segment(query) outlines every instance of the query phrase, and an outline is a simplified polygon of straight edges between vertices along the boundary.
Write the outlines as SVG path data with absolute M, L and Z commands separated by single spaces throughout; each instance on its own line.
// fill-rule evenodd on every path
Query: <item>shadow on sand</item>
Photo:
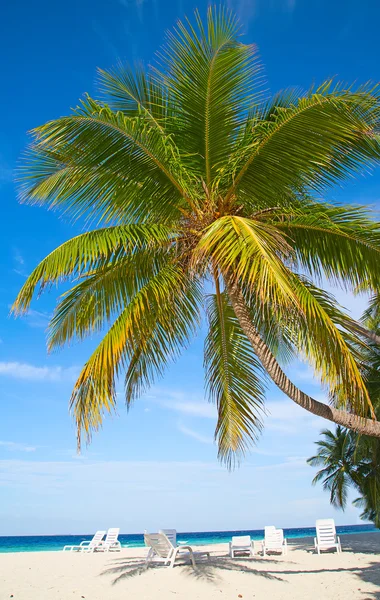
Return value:
M 227 556 L 211 556 L 210 561 L 206 560 L 198 563 L 195 570 L 190 564 L 178 563 L 175 568 L 180 568 L 186 576 L 218 585 L 223 571 L 238 571 L 256 577 L 262 577 L 268 580 L 275 580 L 285 584 L 289 582 L 288 576 L 292 576 L 323 573 L 354 573 L 358 579 L 358 590 L 360 590 L 360 581 L 378 586 L 379 590 L 374 592 L 362 592 L 364 600 L 380 600 L 380 562 L 371 562 L 368 566 L 344 567 L 318 568 L 317 555 L 315 568 L 304 568 L 289 560 L 291 555 L 287 557 L 286 563 L 279 557 L 271 556 L 264 559 L 260 557 L 236 559 L 231 559 Z M 100 574 L 113 576 L 113 585 L 138 575 L 144 575 L 151 569 L 167 569 L 168 567 L 156 565 L 147 568 L 144 559 L 140 557 L 132 557 L 124 558 L 120 557 L 113 560 L 111 566 Z M 355 536 L 347 536 L 344 540 L 344 552 L 371 553 L 377 554 L 379 550 L 379 539 L 349 539 Z M 297 544 L 298 548 L 311 552 L 313 551 L 309 545 Z M 281 570 L 281 564 L 286 568 Z

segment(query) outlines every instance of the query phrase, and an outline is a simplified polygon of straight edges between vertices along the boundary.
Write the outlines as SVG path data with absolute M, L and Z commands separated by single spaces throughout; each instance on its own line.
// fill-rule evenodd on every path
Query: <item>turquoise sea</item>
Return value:
M 0 552 L 61 551 L 64 545 L 73 545 L 80 544 L 81 541 L 91 539 L 93 534 L 74 535 L 27 536 L 0 536 Z M 204 545 L 222 543 L 230 541 L 232 535 L 250 535 L 252 539 L 258 540 L 263 538 L 264 530 L 245 530 L 243 531 L 190 532 L 177 533 L 177 538 L 179 542 L 185 542 L 191 545 Z M 379 531 L 372 525 L 351 525 L 347 526 L 337 526 L 337 532 L 340 534 L 350 534 L 365 533 Z M 285 538 L 294 539 L 316 535 L 314 526 L 307 528 L 292 528 L 284 529 Z M 143 534 L 121 534 L 119 538 L 123 547 L 140 547 L 144 545 Z

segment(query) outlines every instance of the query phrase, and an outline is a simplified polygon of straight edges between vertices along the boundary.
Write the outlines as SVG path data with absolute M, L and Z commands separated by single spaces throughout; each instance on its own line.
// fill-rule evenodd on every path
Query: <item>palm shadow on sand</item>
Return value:
M 260 560 L 250 559 L 231 559 L 227 556 L 213 556 L 208 560 L 198 561 L 195 569 L 189 564 L 179 563 L 175 565 L 175 569 L 180 568 L 185 575 L 200 580 L 217 583 L 220 578 L 221 571 L 239 571 L 248 574 L 274 580 L 282 580 L 277 574 L 266 571 L 260 570 Z M 150 569 L 167 569 L 169 567 L 157 564 L 147 567 L 143 558 L 131 558 L 114 560 L 112 565 L 101 573 L 101 575 L 114 575 L 113 584 L 119 583 L 120 581 L 140 575 L 145 575 Z
M 371 562 L 368 566 L 325 568 L 318 568 L 318 563 L 315 564 L 315 568 L 305 568 L 293 569 L 289 568 L 279 569 L 282 559 L 271 556 L 266 558 L 238 559 L 231 559 L 227 556 L 211 556 L 209 561 L 205 560 L 197 563 L 196 570 L 190 564 L 178 563 L 174 569 L 181 569 L 185 576 L 215 584 L 220 582 L 222 573 L 228 571 L 242 572 L 249 576 L 262 577 L 268 580 L 276 580 L 285 584 L 289 582 L 288 576 L 314 574 L 326 572 L 354 573 L 358 578 L 358 590 L 360 590 L 360 581 L 378 586 L 379 590 L 372 592 L 362 592 L 364 600 L 380 600 L 380 567 L 379 562 Z M 143 558 L 139 557 L 131 557 L 125 558 L 121 557 L 113 560 L 111 565 L 100 574 L 113 577 L 112 584 L 116 584 L 136 576 L 142 576 L 152 569 L 169 569 L 165 566 L 157 565 L 147 567 Z M 360 548 L 360 553 L 368 553 L 378 551 L 378 546 L 373 548 L 372 544 Z M 357 544 L 345 544 L 345 551 L 359 551 Z M 295 563 L 287 560 L 285 567 Z M 273 571 L 267 567 L 277 565 Z M 265 563 L 265 570 L 261 569 Z

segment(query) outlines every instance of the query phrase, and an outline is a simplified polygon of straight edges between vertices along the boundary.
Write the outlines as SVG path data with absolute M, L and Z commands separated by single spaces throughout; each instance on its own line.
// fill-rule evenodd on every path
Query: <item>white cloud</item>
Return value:
M 48 325 L 51 315 L 47 313 L 31 309 L 29 309 L 27 313 L 23 317 L 26 321 L 29 326 L 33 328 L 41 328 L 46 329 Z
M 193 430 L 179 423 L 178 426 L 178 430 L 185 435 L 189 437 L 193 438 L 201 443 L 206 444 L 212 444 L 214 440 L 210 437 L 204 436 L 196 431 Z
M 14 247 L 12 252 L 13 256 L 13 261 L 14 265 L 13 272 L 23 277 L 27 277 L 27 275 L 24 266 L 25 268 L 25 261 L 19 249 L 15 247 Z
M 79 371 L 77 367 L 73 367 L 65 368 L 60 366 L 50 367 L 46 366 L 40 367 L 25 363 L 13 362 L 0 362 L 0 375 L 6 376 L 18 379 L 33 381 L 61 382 L 64 381 L 74 381 Z
M 179 531 L 259 528 L 275 519 L 280 527 L 311 526 L 319 514 L 332 514 L 338 523 L 347 522 L 347 516 L 336 512 L 330 507 L 328 495 L 320 488 L 310 489 L 311 470 L 305 474 L 306 465 L 296 456 L 294 460 L 284 460 L 272 465 L 255 465 L 246 463 L 231 473 L 215 462 L 189 461 L 112 461 L 78 460 L 54 461 L 8 460 L 0 461 L 0 480 L 2 503 L 0 526 L 4 535 L 59 533 L 76 533 L 110 527 L 110 523 L 117 523 L 124 532 L 137 532 L 145 529 L 156 530 L 173 524 Z M 298 503 L 299 498 L 320 498 L 320 506 L 313 510 L 312 502 Z M 239 510 L 231 510 L 231 506 L 239 506 Z M 305 479 L 308 487 L 305 491 Z
M 265 421 L 265 427 L 266 429 L 288 434 L 311 430 L 310 428 L 318 430 L 327 425 L 325 420 L 310 413 L 297 405 L 286 397 L 281 400 L 266 402 L 266 408 L 268 415 Z M 315 398 L 322 401 L 325 399 L 319 398 Z
M 0 447 L 4 447 L 8 450 L 13 451 L 29 452 L 33 452 L 35 451 L 37 447 L 9 441 L 0 441 Z
M 217 415 L 216 407 L 205 399 L 198 395 L 188 394 L 178 390 L 166 390 L 158 388 L 154 388 L 151 395 L 144 398 L 149 399 L 163 407 L 181 414 L 189 415 L 197 417 L 215 419 Z

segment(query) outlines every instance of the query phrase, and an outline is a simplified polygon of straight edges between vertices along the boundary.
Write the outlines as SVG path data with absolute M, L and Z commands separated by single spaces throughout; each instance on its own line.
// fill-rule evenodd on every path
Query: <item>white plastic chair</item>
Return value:
M 121 551 L 121 544 L 118 538 L 119 533 L 120 529 L 118 528 L 110 528 L 107 533 L 105 540 L 100 543 L 96 550 L 107 552 L 114 551 Z
M 153 562 L 160 562 L 173 568 L 176 561 L 182 558 L 188 558 L 191 562 L 194 569 L 196 565 L 193 549 L 189 545 L 174 546 L 167 536 L 161 532 L 159 533 L 144 533 L 144 539 L 145 545 L 149 547 L 149 551 L 146 560 L 147 567 Z M 206 552 L 202 555 L 209 557 L 209 553 Z
M 67 551 L 74 552 L 72 551 L 83 552 L 94 552 L 101 544 L 106 531 L 97 531 L 91 540 L 87 540 L 83 541 L 78 545 L 68 545 L 64 546 L 63 551 Z
M 177 540 L 177 531 L 174 529 L 161 529 L 158 533 L 163 533 L 168 539 L 174 548 L 178 547 L 179 546 L 184 547 L 186 544 L 180 542 L 178 545 Z M 209 557 L 210 556 L 209 552 L 199 551 L 194 551 L 193 549 L 193 555 L 196 559 L 197 557 L 201 558 L 205 556 Z
M 250 557 L 254 556 L 253 542 L 249 536 L 233 536 L 231 542 L 229 542 L 229 554 L 231 558 L 235 558 L 235 555 L 249 555 Z
M 287 542 L 284 536 L 282 529 L 277 529 L 273 526 L 266 526 L 264 532 L 265 530 L 265 536 L 262 545 L 263 556 L 266 556 L 266 552 L 281 552 L 281 554 L 287 554 Z
M 177 533 L 176 529 L 162 529 L 158 532 L 165 534 L 174 547 L 177 547 Z
M 336 549 L 337 553 L 341 553 L 342 551 L 340 539 L 336 534 L 335 523 L 333 519 L 321 519 L 316 521 L 316 537 L 314 538 L 314 542 L 315 548 L 318 554 L 324 550 Z

